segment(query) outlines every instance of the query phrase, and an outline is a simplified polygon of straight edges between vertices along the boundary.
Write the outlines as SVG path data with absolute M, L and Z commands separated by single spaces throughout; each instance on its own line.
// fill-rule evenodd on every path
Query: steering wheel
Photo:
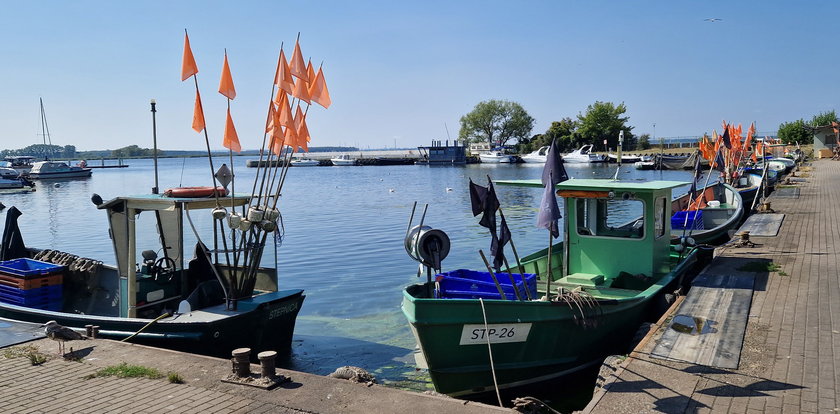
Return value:
M 160 258 L 154 263 L 153 268 L 153 272 L 155 280 L 158 281 L 158 276 L 163 272 L 167 271 L 171 273 L 168 281 L 171 281 L 174 276 L 174 270 L 176 269 L 176 265 L 175 261 L 171 258 L 166 256 Z

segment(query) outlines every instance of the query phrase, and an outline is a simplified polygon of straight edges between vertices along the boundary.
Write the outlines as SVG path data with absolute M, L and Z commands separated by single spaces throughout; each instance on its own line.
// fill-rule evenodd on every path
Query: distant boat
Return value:
M 356 165 L 356 159 L 347 154 L 346 154 L 330 159 L 330 160 L 334 166 L 351 166 Z
M 607 158 L 602 155 L 593 154 L 592 151 L 595 145 L 587 144 L 582 146 L 582 147 L 567 154 L 562 157 L 564 162 L 569 163 L 596 163 L 605 162 Z
M 30 191 L 34 191 L 34 183 L 24 177 L 21 176 L 20 172 L 12 168 L 4 167 L 0 167 L 0 192 L 5 193 L 13 192 Z
M 622 163 L 633 163 L 641 161 L 645 161 L 645 157 L 638 155 L 622 155 L 621 158 Z M 617 163 L 618 157 L 616 154 L 609 153 L 607 156 L 607 161 L 611 163 Z
M 32 166 L 32 160 L 35 158 L 31 156 L 7 156 L 4 160 L 10 163 L 9 168 L 12 168 L 16 170 L 20 173 L 27 173 L 31 170 Z
M 545 163 L 547 158 L 546 157 L 547 152 L 550 146 L 544 146 L 539 148 L 539 149 L 521 157 L 525 163 Z
M 90 177 L 92 173 L 92 169 L 86 168 L 84 163 L 80 166 L 71 166 L 64 162 L 44 160 L 34 163 L 31 169 L 28 173 L 28 177 L 34 179 L 67 178 L 79 178 Z M 40 100 L 40 107 L 44 145 L 46 145 L 49 137 L 49 130 L 47 124 L 43 102 L 44 101 Z
M 490 151 L 492 152 L 483 153 L 479 154 L 479 158 L 482 163 L 514 163 L 515 157 L 511 155 L 504 154 L 500 151 Z
M 718 182 L 711 184 L 697 194 L 703 194 L 698 206 L 697 200 L 690 200 L 688 193 L 672 201 L 671 237 L 673 242 L 678 241 L 683 235 L 692 237 L 697 244 L 713 244 L 730 238 L 730 232 L 736 231 L 744 212 L 744 204 L 739 191 L 730 185 Z
M 319 160 L 315 160 L 304 158 L 300 158 L 302 159 L 295 159 L 291 160 L 290 165 L 294 167 L 304 167 L 319 166 L 320 164 Z
M 64 162 L 56 161 L 39 161 L 34 164 L 28 175 L 32 179 L 72 178 L 81 178 L 90 177 L 92 173 L 92 169 L 88 168 L 84 168 L 77 166 L 71 166 Z

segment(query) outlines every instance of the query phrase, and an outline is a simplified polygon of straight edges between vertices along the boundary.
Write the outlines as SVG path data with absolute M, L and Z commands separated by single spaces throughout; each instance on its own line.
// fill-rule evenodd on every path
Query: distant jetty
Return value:
M 374 166 L 397 165 L 413 165 L 420 157 L 418 150 L 375 150 L 373 151 L 328 152 L 309 153 L 297 155 L 293 158 L 305 158 L 319 161 L 319 166 L 332 166 L 331 158 L 335 158 L 341 155 L 348 155 L 352 158 L 356 158 L 356 165 Z M 253 168 L 269 166 L 269 161 L 264 159 L 262 160 L 250 160 L 246 162 L 246 167 Z M 284 161 L 273 158 L 270 162 L 271 166 L 283 165 Z

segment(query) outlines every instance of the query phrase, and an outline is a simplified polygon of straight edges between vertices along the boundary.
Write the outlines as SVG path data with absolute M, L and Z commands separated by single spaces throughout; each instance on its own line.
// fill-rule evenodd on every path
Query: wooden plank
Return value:
M 771 194 L 770 198 L 799 198 L 800 192 L 800 187 L 781 187 L 781 188 L 777 186 L 773 193 Z
M 674 319 L 662 335 L 652 353 L 653 357 L 687 362 L 703 365 L 724 368 L 734 368 L 738 367 L 752 296 L 754 277 L 752 272 L 736 272 L 719 273 L 712 269 L 708 269 L 695 280 L 687 297 L 678 310 Z
M 769 237 L 773 237 L 777 236 L 782 225 L 785 215 L 783 214 L 774 213 L 770 214 L 752 214 L 739 229 L 738 233 L 745 231 L 749 231 L 751 236 Z

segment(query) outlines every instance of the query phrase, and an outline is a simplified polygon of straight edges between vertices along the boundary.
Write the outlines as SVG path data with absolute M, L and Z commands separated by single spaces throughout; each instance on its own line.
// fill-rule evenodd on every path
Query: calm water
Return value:
M 382 167 L 329 167 L 291 168 L 280 203 L 286 230 L 277 257 L 281 288 L 303 288 L 307 296 L 296 325 L 294 353 L 287 367 L 320 374 L 330 373 L 340 365 L 357 365 L 372 371 L 380 380 L 408 388 L 429 389 L 427 377 L 415 371 L 411 354 L 415 343 L 400 309 L 402 287 L 417 281 L 417 264 L 404 252 L 403 239 L 413 203 L 430 204 L 425 223 L 448 233 L 452 248 L 443 270 L 482 267 L 478 249 L 489 250 L 489 233 L 472 217 L 467 184 L 469 179 L 486 186 L 488 173 L 493 179 L 533 179 L 541 176 L 542 165 L 474 165 L 459 167 L 402 166 Z M 108 234 L 105 212 L 97 210 L 89 200 L 92 193 L 99 193 L 106 201 L 114 196 L 148 193 L 153 185 L 153 160 L 129 160 L 130 168 L 94 170 L 92 178 L 39 182 L 36 193 L 0 196 L 0 201 L 7 206 L 16 205 L 24 214 L 19 221 L 28 246 L 56 249 L 113 263 L 113 253 Z M 541 189 L 500 187 L 496 188 L 519 254 L 524 255 L 547 246 L 547 231 L 534 228 Z M 161 159 L 160 164 L 160 188 L 210 185 L 207 159 Z M 626 165 L 619 174 L 622 179 L 640 180 L 661 179 L 690 181 L 690 171 L 638 171 Z M 578 178 L 605 178 L 615 175 L 616 165 L 566 165 L 570 176 Z M 255 169 L 245 168 L 246 157 L 234 157 L 237 192 L 250 191 Z M 138 250 L 157 248 L 154 234 L 138 243 Z M 269 246 L 263 264 L 273 265 L 274 255 Z M 214 159 L 217 167 L 228 160 Z M 196 222 L 209 221 L 194 214 Z

